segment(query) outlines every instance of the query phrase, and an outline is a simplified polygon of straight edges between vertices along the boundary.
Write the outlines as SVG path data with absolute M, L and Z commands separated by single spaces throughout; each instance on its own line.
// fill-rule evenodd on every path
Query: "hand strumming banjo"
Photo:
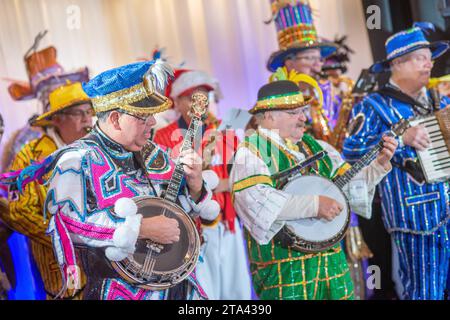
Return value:
M 332 181 L 326 178 L 320 176 L 310 175 L 298 176 L 292 179 L 284 186 L 283 190 L 289 194 L 298 195 L 319 195 L 326 196 L 335 200 L 344 205 L 344 209 L 336 218 L 331 221 L 325 219 L 311 218 L 300 219 L 292 221 L 287 221 L 279 236 L 282 241 L 295 250 L 309 253 L 323 251 L 333 246 L 343 238 L 350 222 L 350 206 L 343 190 L 347 183 L 375 158 L 378 153 L 383 147 L 383 143 L 381 140 L 375 147 L 364 156 L 342 175 L 334 178 Z M 409 124 L 407 120 L 401 120 L 393 126 L 387 135 L 393 137 L 403 134 Z
M 135 253 L 121 261 L 115 262 L 111 261 L 112 266 L 119 274 L 123 278 L 130 283 L 145 289 L 156 290 L 162 290 L 175 286 L 186 278 L 194 269 L 199 256 L 200 246 L 200 239 L 193 220 L 176 202 L 184 174 L 183 165 L 178 159 L 170 181 L 163 198 L 144 196 L 133 198 L 138 208 L 138 213 L 142 214 L 144 218 L 162 215 L 178 220 L 180 231 L 180 240 L 174 244 L 163 245 L 148 239 L 138 239 Z M 207 96 L 202 93 L 193 93 L 193 102 L 191 108 L 191 122 L 183 142 L 180 152 L 191 149 L 193 138 L 201 126 L 208 102 Z

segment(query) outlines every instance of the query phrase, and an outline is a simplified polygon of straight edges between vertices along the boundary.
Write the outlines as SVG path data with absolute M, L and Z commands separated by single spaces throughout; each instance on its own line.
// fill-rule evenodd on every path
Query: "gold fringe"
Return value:
M 161 105 L 154 107 L 142 108 L 144 107 L 136 107 L 129 105 L 124 105 L 118 108 L 125 111 L 128 113 L 135 115 L 146 115 L 159 113 L 168 110 L 172 105 L 172 101 L 168 99 L 168 100 Z M 112 108 L 115 109 L 117 108 Z M 108 109 L 111 110 L 113 109 Z M 104 110 L 107 111 L 109 110 Z
M 157 93 L 150 94 L 144 87 L 143 83 L 140 83 L 129 88 L 124 89 L 99 97 L 91 98 L 95 112 L 103 112 L 117 109 L 121 109 L 134 114 L 155 114 L 169 109 L 172 105 L 172 101 L 166 98 L 164 103 L 155 107 L 133 107 L 131 104 L 142 100 Z
M 302 94 L 298 94 L 298 95 L 290 97 L 285 97 L 270 99 L 259 101 L 257 103 L 249 112 L 253 114 L 261 110 L 265 111 L 276 110 L 289 110 L 294 109 L 305 106 L 311 103 L 312 99 L 309 97 L 305 100 Z

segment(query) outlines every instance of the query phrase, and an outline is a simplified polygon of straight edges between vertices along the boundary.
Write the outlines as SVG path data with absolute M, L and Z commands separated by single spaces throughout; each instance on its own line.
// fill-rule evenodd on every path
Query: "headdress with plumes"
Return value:
M 308 75 L 296 72 L 294 69 L 288 72 L 286 67 L 279 67 L 269 78 L 269 82 L 272 82 L 282 80 L 288 80 L 294 82 L 298 85 L 303 82 L 309 85 L 313 88 L 318 100 L 319 106 L 323 106 L 323 100 L 324 100 L 322 91 L 319 86 L 319 85 L 315 79 Z
M 340 38 L 335 38 L 334 42 L 337 46 L 337 51 L 326 59 L 322 68 L 323 71 L 339 69 L 343 72 L 341 73 L 346 73 L 347 69 L 347 63 L 351 61 L 349 55 L 355 52 L 346 44 L 347 36 L 343 36 Z

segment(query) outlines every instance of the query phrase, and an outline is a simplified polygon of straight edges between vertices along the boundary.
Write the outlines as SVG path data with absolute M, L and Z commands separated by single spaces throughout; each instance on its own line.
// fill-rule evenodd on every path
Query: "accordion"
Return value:
M 432 115 L 419 118 L 410 121 L 411 126 L 423 125 L 428 133 L 432 144 L 424 151 L 417 151 L 418 157 L 420 163 L 427 182 L 432 183 L 446 181 L 450 179 L 450 105 L 445 108 L 438 111 Z

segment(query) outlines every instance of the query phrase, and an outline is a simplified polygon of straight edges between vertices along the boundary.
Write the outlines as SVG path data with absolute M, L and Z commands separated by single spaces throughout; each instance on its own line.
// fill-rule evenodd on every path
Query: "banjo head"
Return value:
M 161 252 L 154 253 L 155 261 L 151 272 L 146 272 L 145 265 L 146 257 L 150 247 L 155 244 L 151 241 L 144 239 L 137 240 L 135 253 L 121 261 L 113 263 L 113 266 L 120 275 L 130 282 L 146 289 L 159 290 L 168 288 L 184 280 L 193 270 L 198 260 L 200 248 L 200 239 L 194 223 L 190 217 L 177 205 L 163 199 L 159 198 L 144 196 L 133 198 L 138 208 L 138 214 L 142 214 L 144 218 L 152 217 L 164 214 L 166 216 L 177 220 L 180 228 L 180 240 L 176 243 L 165 245 L 158 245 Z
M 292 180 L 285 186 L 284 191 L 290 194 L 297 195 L 319 195 L 326 196 L 335 200 L 342 204 L 344 208 L 338 216 L 331 221 L 324 219 L 312 218 L 300 219 L 293 221 L 287 221 L 286 226 L 289 231 L 293 233 L 296 241 L 301 244 L 302 248 L 300 251 L 311 252 L 315 252 L 324 250 L 332 246 L 343 238 L 347 229 L 350 219 L 350 208 L 346 197 L 340 188 L 336 186 L 333 182 L 323 177 L 322 176 L 300 176 Z

